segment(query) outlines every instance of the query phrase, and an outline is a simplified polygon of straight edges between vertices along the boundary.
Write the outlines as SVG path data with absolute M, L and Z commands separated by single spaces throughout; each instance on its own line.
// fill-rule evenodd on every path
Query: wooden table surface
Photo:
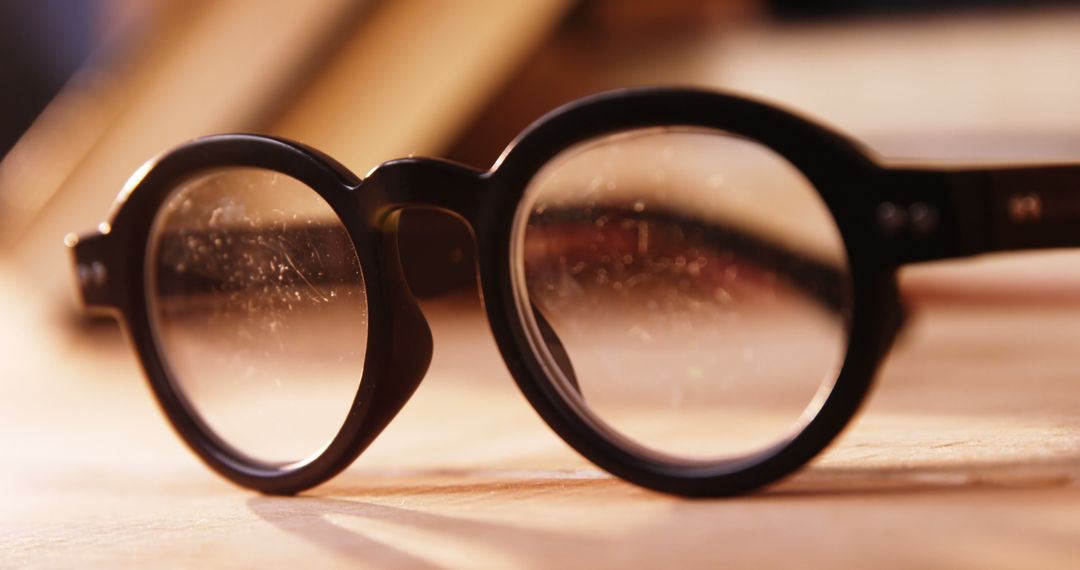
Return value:
M 65 322 L 61 311 L 0 264 L 0 293 L 6 317 L 0 329 L 0 567 L 280 567 L 417 568 L 652 567 L 675 564 L 681 567 L 1076 568 L 1080 560 L 1080 304 L 921 304 L 879 378 L 878 388 L 859 419 L 827 453 L 798 475 L 754 495 L 729 500 L 689 500 L 667 497 L 616 480 L 579 458 L 550 431 L 527 405 L 502 366 L 476 303 L 426 303 L 437 346 L 432 371 L 404 412 L 362 458 L 332 482 L 294 498 L 266 498 L 234 487 L 210 472 L 175 437 L 154 404 L 129 349 L 114 330 L 91 336 Z
M 697 501 L 667 497 L 615 480 L 577 456 L 546 427 L 513 385 L 474 302 L 425 304 L 437 346 L 431 372 L 411 402 L 364 456 L 338 478 L 297 498 L 268 498 L 239 489 L 210 472 L 177 439 L 153 402 L 131 351 L 115 330 L 81 331 L 44 281 L 68 284 L 67 267 L 55 266 L 62 232 L 91 226 L 67 222 L 38 231 L 57 255 L 24 248 L 21 261 L 0 259 L 0 567 L 199 567 L 492 568 L 603 567 L 1080 568 L 1080 257 L 945 268 L 926 280 L 911 274 L 906 291 L 919 304 L 862 414 L 835 445 L 799 474 L 759 493 L 737 499 Z M 617 76 L 621 83 L 684 81 L 691 71 L 700 83 L 733 88 L 779 101 L 855 134 L 886 155 L 923 155 L 937 147 L 937 158 L 1076 158 L 1080 125 L 1078 73 L 1080 10 L 1013 15 L 779 28 L 720 35 L 714 48 L 656 59 L 657 66 Z M 1015 135 L 1025 133 L 1048 143 L 1016 157 Z M 27 257 L 39 261 L 34 285 L 26 282 Z

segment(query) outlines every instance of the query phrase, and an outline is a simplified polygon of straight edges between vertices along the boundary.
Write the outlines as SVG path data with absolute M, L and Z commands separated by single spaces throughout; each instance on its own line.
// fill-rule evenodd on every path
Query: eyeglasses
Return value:
M 779 109 L 736 96 L 679 89 L 639 89 L 607 93 L 567 105 L 533 124 L 487 172 L 435 159 L 409 158 L 383 163 L 362 179 L 316 150 L 291 141 L 254 135 L 214 135 L 184 145 L 143 165 L 121 192 L 110 220 L 91 235 L 68 237 L 85 306 L 113 313 L 126 325 L 159 403 L 181 436 L 207 464 L 236 483 L 267 493 L 293 493 L 317 485 L 344 469 L 370 444 L 409 399 L 426 372 L 433 348 L 430 331 L 403 277 L 396 241 L 399 214 L 410 208 L 434 208 L 464 220 L 475 235 L 479 281 L 490 325 L 507 366 L 530 404 L 563 439 L 588 459 L 619 477 L 656 490 L 693 497 L 740 494 L 792 473 L 827 446 L 855 414 L 901 321 L 895 273 L 901 264 L 1015 249 L 1080 246 L 1080 166 L 946 168 L 885 166 L 845 137 Z

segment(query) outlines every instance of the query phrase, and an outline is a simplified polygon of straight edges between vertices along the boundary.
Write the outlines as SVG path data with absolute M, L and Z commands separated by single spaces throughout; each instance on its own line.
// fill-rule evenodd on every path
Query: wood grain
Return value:
M 1036 308 L 922 306 L 886 366 L 866 411 L 834 447 L 805 471 L 758 494 L 730 500 L 690 501 L 656 494 L 613 479 L 576 456 L 547 429 L 519 394 L 502 366 L 476 305 L 438 301 L 424 305 L 435 332 L 436 354 L 432 372 L 403 413 L 356 464 L 332 482 L 297 498 L 270 498 L 239 490 L 207 471 L 172 434 L 151 399 L 129 351 L 116 333 L 78 334 L 10 270 L 0 270 L 0 292 L 10 315 L 2 329 L 0 436 L 3 478 L 0 488 L 0 567 L 286 566 L 412 568 L 652 567 L 676 563 L 681 567 L 790 567 L 798 565 L 857 567 L 1074 568 L 1079 556 L 1080 404 L 1075 343 L 1080 337 L 1080 307 Z
M 424 305 L 435 335 L 436 361 L 416 396 L 372 448 L 340 477 L 298 498 L 268 498 L 240 490 L 211 473 L 175 437 L 151 398 L 130 350 L 113 329 L 86 331 L 74 326 L 65 306 L 24 275 L 27 262 L 0 261 L 0 567 L 196 567 L 491 568 L 604 567 L 1075 568 L 1080 557 L 1080 310 L 1073 259 L 1056 253 L 1029 263 L 977 262 L 906 272 L 914 314 L 862 415 L 829 451 L 796 476 L 757 494 L 729 500 L 691 501 L 659 495 L 613 479 L 575 455 L 531 411 L 505 371 L 475 303 Z M 1072 12 L 1001 21 L 890 24 L 847 32 L 834 28 L 785 29 L 727 36 L 697 59 L 664 57 L 618 76 L 619 84 L 671 80 L 679 70 L 718 75 L 714 83 L 776 98 L 865 136 L 878 150 L 900 153 L 942 139 L 943 158 L 975 155 L 950 142 L 989 132 L 1011 141 L 1015 131 L 1050 133 L 1068 153 L 1075 149 L 1077 75 L 1059 72 L 1075 60 L 1077 15 Z M 20 255 L 39 259 L 36 272 L 67 282 L 66 267 L 29 248 Z M 902 123 L 917 133 L 906 139 L 881 139 Z M 58 234 L 42 227 L 40 241 L 58 244 L 67 222 Z M 844 85 L 848 89 L 817 90 L 816 85 Z M 895 48 L 908 45 L 919 58 Z

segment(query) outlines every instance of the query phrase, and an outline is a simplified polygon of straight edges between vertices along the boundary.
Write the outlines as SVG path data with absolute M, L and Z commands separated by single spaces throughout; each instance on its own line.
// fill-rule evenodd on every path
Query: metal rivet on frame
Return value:
M 926 236 L 931 234 L 937 229 L 939 220 L 939 214 L 936 208 L 923 202 L 916 202 L 911 205 L 908 210 L 912 232 L 920 236 Z
M 890 202 L 884 202 L 877 208 L 877 219 L 878 227 L 885 236 L 896 236 L 906 232 L 922 237 L 931 235 L 938 227 L 940 216 L 938 211 L 935 207 L 924 202 L 916 202 L 906 207 Z
M 77 277 L 79 282 L 82 287 L 86 287 L 90 286 L 97 287 L 103 287 L 107 281 L 107 270 L 104 264 L 99 261 L 95 261 L 89 264 L 79 264 L 77 268 Z
M 1007 207 L 1009 216 L 1012 221 L 1017 223 L 1032 222 L 1040 220 L 1043 215 L 1043 206 L 1041 198 L 1038 194 L 1032 193 L 1020 193 L 1009 196 L 1007 203 Z
M 889 236 L 893 236 L 897 235 L 906 229 L 908 221 L 907 211 L 893 203 L 889 202 L 885 202 L 880 204 L 877 210 L 877 218 L 878 226 L 882 233 Z

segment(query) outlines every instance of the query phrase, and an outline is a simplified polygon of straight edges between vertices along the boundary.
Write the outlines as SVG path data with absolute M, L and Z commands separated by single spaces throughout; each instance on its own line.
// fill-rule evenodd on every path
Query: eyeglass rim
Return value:
M 862 226 L 850 217 L 849 201 L 860 201 L 860 190 L 878 174 L 878 167 L 859 146 L 843 136 L 779 109 L 747 99 L 709 92 L 659 89 L 611 92 L 572 103 L 540 119 L 504 153 L 493 176 L 496 188 L 491 194 L 501 200 L 483 226 L 495 226 L 488 253 L 477 256 L 482 260 L 498 260 L 500 265 L 480 274 L 499 278 L 483 284 L 488 315 L 503 355 L 517 378 L 546 378 L 545 368 L 532 349 L 511 278 L 511 227 L 529 182 L 540 169 L 562 151 L 578 143 L 619 132 L 659 126 L 681 126 L 724 131 L 759 143 L 785 158 L 810 181 L 834 219 L 848 257 L 853 289 L 851 331 L 840 372 L 817 414 L 792 438 L 768 448 L 737 459 L 691 463 L 638 453 L 601 434 L 567 403 L 566 397 L 553 382 L 517 382 L 533 406 L 555 431 L 582 455 L 617 476 L 652 489 L 685 496 L 726 496 L 744 493 L 788 475 L 820 453 L 850 421 L 865 398 L 882 355 L 891 341 L 890 326 L 900 312 L 894 268 L 880 264 L 872 250 L 859 246 L 866 241 Z
M 889 338 L 886 325 L 897 306 L 894 265 L 880 263 L 858 239 L 865 234 L 848 201 L 862 202 L 858 193 L 881 169 L 848 139 L 776 108 L 739 97 L 682 89 L 647 89 L 609 93 L 572 103 L 542 118 L 515 140 L 491 170 L 483 172 L 429 159 L 406 159 L 385 163 L 362 180 L 331 159 L 299 143 L 255 135 L 218 135 L 193 141 L 151 162 L 118 201 L 107 235 L 112 248 L 89 242 L 75 246 L 77 260 L 98 249 L 109 268 L 112 286 L 99 303 L 116 308 L 127 327 L 161 407 L 186 442 L 211 467 L 237 484 L 269 493 L 293 493 L 321 483 L 351 464 L 383 428 L 372 417 L 396 414 L 375 397 L 376 386 L 419 382 L 419 378 L 401 380 L 393 369 L 403 361 L 366 363 L 352 414 L 323 453 L 299 464 L 273 469 L 253 463 L 225 446 L 180 406 L 152 340 L 143 285 L 145 243 L 154 215 L 181 179 L 215 167 L 256 167 L 281 172 L 308 185 L 327 201 L 349 231 L 366 279 L 370 313 L 368 357 L 400 348 L 387 339 L 416 308 L 408 299 L 395 298 L 394 286 L 405 284 L 375 268 L 392 262 L 378 246 L 388 241 L 379 226 L 396 210 L 414 204 L 438 206 L 468 221 L 476 236 L 480 282 L 488 317 L 499 349 L 518 386 L 543 419 L 572 447 L 609 472 L 645 487 L 688 496 L 715 496 L 741 493 L 791 473 L 823 449 L 848 422 L 864 398 Z M 529 346 L 514 299 L 509 246 L 513 219 L 529 179 L 552 157 L 573 144 L 607 132 L 674 124 L 725 130 L 756 141 L 784 156 L 810 180 L 835 218 L 849 258 L 854 290 L 851 340 L 838 380 L 818 415 L 794 439 L 747 462 L 711 467 L 676 465 L 629 453 L 592 430 L 557 394 Z M 427 366 L 431 340 L 422 316 L 413 315 L 407 333 L 418 338 L 413 347 Z M 468 187 L 454 196 L 425 187 L 447 178 Z

